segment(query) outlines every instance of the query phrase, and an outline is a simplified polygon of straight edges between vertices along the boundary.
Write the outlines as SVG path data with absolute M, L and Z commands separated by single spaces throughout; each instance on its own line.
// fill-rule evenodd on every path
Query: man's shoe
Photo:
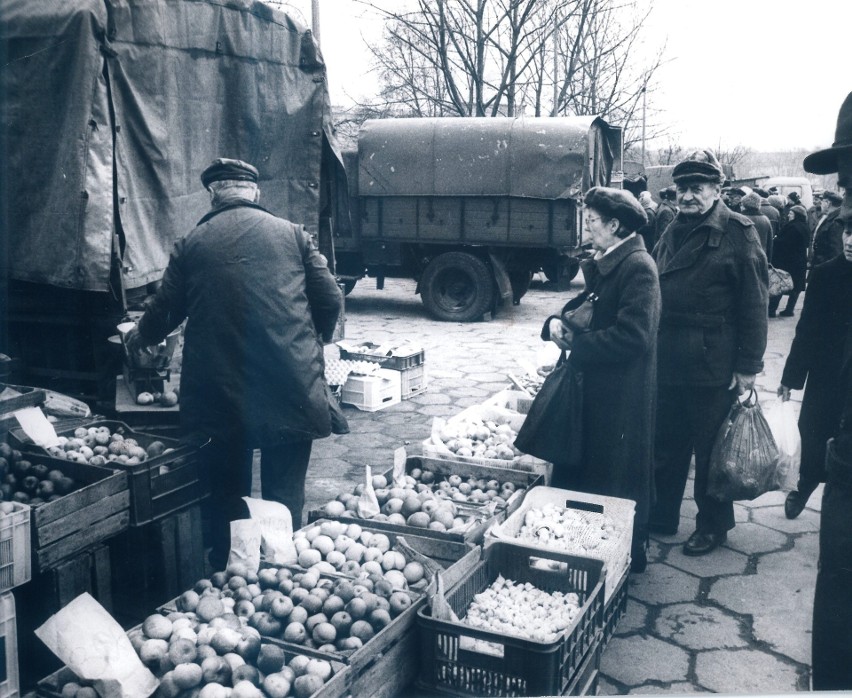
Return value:
M 775 318 L 776 316 L 776 312 L 772 311 L 769 311 L 768 313 L 768 317 L 771 318 Z
M 789 311 L 785 310 L 779 313 L 779 315 L 783 317 L 793 317 L 795 313 L 791 310 Z
M 701 556 L 709 553 L 725 542 L 727 537 L 725 533 L 718 534 L 705 532 L 695 531 L 685 543 L 683 547 L 684 554 L 690 556 Z
M 809 498 L 796 490 L 789 492 L 785 500 L 784 506 L 785 514 L 788 519 L 795 519 L 801 514 L 805 507 Z

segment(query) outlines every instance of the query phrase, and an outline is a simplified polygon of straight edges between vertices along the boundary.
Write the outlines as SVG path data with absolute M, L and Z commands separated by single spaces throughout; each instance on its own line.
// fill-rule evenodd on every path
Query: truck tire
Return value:
M 344 292 L 347 297 L 355 287 L 358 279 L 344 279 L 342 282 L 344 288 Z
M 437 319 L 446 321 L 467 322 L 477 320 L 492 307 L 494 296 L 492 274 L 487 264 L 472 254 L 454 251 L 442 254 L 431 261 L 424 271 L 420 283 L 421 298 L 428 311 Z
M 552 262 L 543 266 L 542 272 L 543 271 L 548 281 L 555 282 L 559 280 L 558 271 L 558 262 Z M 570 281 L 576 277 L 580 268 L 579 261 L 575 258 L 571 258 L 567 263 L 568 272 L 567 275 L 567 280 Z

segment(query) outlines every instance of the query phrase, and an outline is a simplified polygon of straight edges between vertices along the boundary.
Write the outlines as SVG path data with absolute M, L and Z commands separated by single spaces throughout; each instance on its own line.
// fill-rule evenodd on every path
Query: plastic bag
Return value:
M 719 501 L 752 500 L 765 493 L 776 489 L 776 470 L 778 459 L 778 449 L 768 425 L 753 391 L 744 402 L 738 401 L 733 405 L 716 438 L 711 455 L 708 477 L 708 494 Z
M 778 449 L 779 456 L 776 471 L 776 488 L 785 491 L 790 491 L 797 488 L 801 456 L 801 440 L 795 408 L 791 400 L 784 401 L 779 397 L 772 404 L 766 412 L 765 416 Z

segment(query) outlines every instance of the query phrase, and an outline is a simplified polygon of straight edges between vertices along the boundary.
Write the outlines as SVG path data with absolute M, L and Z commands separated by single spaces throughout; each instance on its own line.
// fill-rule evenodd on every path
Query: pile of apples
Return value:
M 0 500 L 7 502 L 17 502 L 37 506 L 46 502 L 52 502 L 78 488 L 78 483 L 58 469 L 52 469 L 41 463 L 34 463 L 18 450 L 14 450 L 7 443 L 0 443 Z
M 548 545 L 572 552 L 594 551 L 607 541 L 620 535 L 613 520 L 604 514 L 563 507 L 552 504 L 547 504 L 540 508 L 531 508 L 524 514 L 524 522 L 517 536 L 519 541 Z
M 513 447 L 517 433 L 509 423 L 509 417 L 499 417 L 494 420 L 484 420 L 472 417 L 463 421 L 449 422 L 440 429 L 439 436 L 445 447 L 458 456 L 484 458 L 509 461 L 523 454 Z
M 463 530 L 474 521 L 482 519 L 488 513 L 460 509 L 459 504 L 482 504 L 497 509 L 505 506 L 508 499 L 519 489 L 513 483 L 472 477 L 464 479 L 457 474 L 439 478 L 431 471 L 414 467 L 399 483 L 389 483 L 385 475 L 374 475 L 371 481 L 380 509 L 379 513 L 368 520 L 442 531 Z M 324 514 L 329 517 L 357 517 L 359 513 L 359 499 L 365 489 L 363 483 L 356 486 L 353 493 L 343 493 L 323 507 Z
M 374 582 L 381 578 L 386 580 L 396 589 L 422 590 L 427 585 L 426 572 L 422 564 L 416 561 L 408 561 L 404 554 L 392 549 L 390 537 L 382 533 L 365 530 L 355 522 L 347 524 L 336 520 L 328 520 L 296 531 L 293 536 L 300 566 L 320 573 L 341 573 L 349 576 L 365 578 L 373 577 Z
M 126 438 L 121 429 L 112 432 L 108 426 L 102 425 L 97 427 L 79 427 L 73 431 L 73 437 L 59 436 L 59 445 L 46 448 L 49 455 L 56 458 L 99 466 L 104 466 L 112 462 L 130 465 L 138 464 L 155 457 L 175 450 L 168 447 L 161 441 L 155 440 L 144 447 L 133 437 Z
M 475 628 L 492 632 L 519 636 L 541 642 L 553 642 L 574 622 L 581 609 L 578 595 L 574 593 L 546 592 L 529 583 L 518 583 L 498 575 L 497 579 L 481 593 L 475 595 L 461 622 Z
M 214 573 L 210 578 L 199 581 L 192 590 L 185 592 L 177 600 L 177 610 L 204 616 L 235 615 L 250 633 L 328 652 L 348 653 L 359 648 L 412 604 L 412 594 L 394 588 L 391 582 L 374 572 L 356 579 L 323 577 L 315 569 L 301 572 L 285 568 L 263 568 L 256 574 L 248 572 L 239 565 L 231 565 L 228 570 Z

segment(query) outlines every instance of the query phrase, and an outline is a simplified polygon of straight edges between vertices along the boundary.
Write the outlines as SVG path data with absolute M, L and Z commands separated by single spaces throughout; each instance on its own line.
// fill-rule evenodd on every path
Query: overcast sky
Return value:
M 653 107 L 661 111 L 660 119 L 668 123 L 676 141 L 686 146 L 746 146 L 755 150 L 814 149 L 832 144 L 838 108 L 852 88 L 852 77 L 844 66 L 849 58 L 840 48 L 849 45 L 852 28 L 852 3 L 844 0 L 655 0 L 644 36 L 649 51 L 665 43 L 667 63 L 659 71 L 660 90 L 655 94 Z M 382 28 L 374 13 L 355 0 L 320 0 L 322 49 L 327 65 L 332 99 L 335 105 L 348 105 L 359 99 L 369 101 L 377 89 L 376 79 L 370 72 L 370 55 L 363 41 L 378 41 Z M 310 0 L 287 0 L 305 22 L 310 23 Z M 402 6 L 407 0 L 374 0 L 385 7 Z

